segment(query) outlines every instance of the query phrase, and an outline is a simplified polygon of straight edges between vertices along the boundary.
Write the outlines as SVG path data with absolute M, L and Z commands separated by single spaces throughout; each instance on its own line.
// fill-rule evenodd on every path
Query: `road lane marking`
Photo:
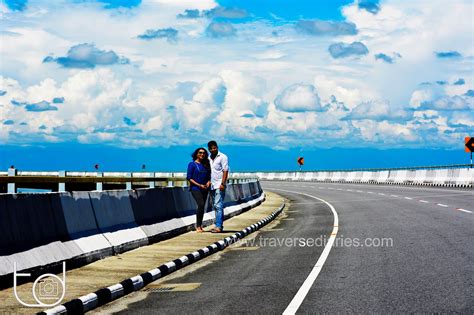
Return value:
M 389 189 L 407 190 L 416 191 L 420 191 L 435 192 L 437 197 L 443 195 L 437 195 L 441 192 L 450 192 L 455 193 L 447 196 L 466 195 L 472 196 L 472 192 L 465 189 L 455 190 L 447 188 L 439 187 L 434 188 L 430 188 L 430 186 L 409 186 L 397 187 L 386 185 L 382 185 L 381 187 Z M 374 188 L 374 184 L 359 183 L 355 184 L 349 184 L 347 183 L 343 184 L 337 183 L 331 185 L 344 185 L 350 187 L 355 187 Z M 323 182 L 319 181 L 315 181 L 313 182 L 309 182 L 307 183 L 313 186 Z M 262 180 L 265 184 L 272 184 L 271 180 L 266 181 Z M 306 183 L 306 181 L 296 181 L 291 184 L 297 184 L 302 182 Z M 291 188 L 295 186 L 290 185 Z M 327 189 L 332 189 L 331 187 Z
M 283 191 L 302 195 L 318 200 L 326 204 L 331 210 L 334 216 L 333 229 L 330 236 L 328 241 L 324 249 L 312 270 L 288 306 L 283 313 L 288 315 L 291 314 L 295 314 L 301 305 L 312 286 L 319 274 L 330 252 L 336 237 L 339 226 L 338 215 L 334 207 L 328 202 L 320 198 L 307 194 L 298 192 L 279 189 L 273 189 L 276 190 Z
M 372 192 L 373 191 L 366 191 L 347 189 L 346 190 L 338 188 L 324 187 L 317 187 L 323 189 L 327 189 L 343 191 L 347 191 L 365 193 L 371 194 L 386 195 L 388 196 L 388 194 Z M 456 190 L 457 194 L 446 194 L 436 195 L 436 197 L 441 197 L 460 196 L 465 195 L 472 196 L 472 193 L 458 192 Z M 433 195 L 429 195 L 427 196 L 416 196 L 412 197 L 404 196 L 403 198 L 407 200 L 411 200 L 416 199 L 422 197 L 428 197 L 430 198 L 435 196 Z M 453 208 L 453 209 L 467 213 L 473 214 L 474 211 L 460 208 Z M 363 201 L 365 202 L 370 200 L 355 200 L 351 201 L 333 201 L 333 203 L 353 202 L 356 201 Z M 451 206 L 440 203 L 432 202 L 436 205 L 444 208 L 448 208 Z M 424 200 L 416 200 L 422 203 L 431 203 L 430 201 Z M 401 197 L 398 195 L 390 194 L 391 197 Z M 307 204 L 305 203 L 294 203 L 297 204 Z M 312 188 L 317 188 L 313 186 Z M 452 190 L 447 190 L 450 191 Z M 377 199 L 372 199 L 375 200 Z M 312 204 L 314 203 L 309 203 Z

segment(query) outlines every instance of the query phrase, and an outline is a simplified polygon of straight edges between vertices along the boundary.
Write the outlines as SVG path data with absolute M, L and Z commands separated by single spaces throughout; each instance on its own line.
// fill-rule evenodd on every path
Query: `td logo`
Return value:
M 26 303 L 19 298 L 17 290 L 17 277 L 30 277 L 31 273 L 17 273 L 17 265 L 15 261 L 14 266 L 14 293 L 17 300 L 23 305 L 29 307 L 52 307 L 57 305 L 64 299 L 66 288 L 66 262 L 62 263 L 63 270 L 62 275 L 62 280 L 59 276 L 52 274 L 44 274 L 40 276 L 34 281 L 32 289 L 32 294 L 37 304 L 32 304 Z

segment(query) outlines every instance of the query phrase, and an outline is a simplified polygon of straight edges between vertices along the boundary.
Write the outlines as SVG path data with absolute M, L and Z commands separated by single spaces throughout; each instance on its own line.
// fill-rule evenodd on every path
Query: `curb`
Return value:
M 230 245 L 265 226 L 279 215 L 285 207 L 285 202 L 279 208 L 263 219 L 253 224 L 234 234 L 207 246 L 174 260 L 161 265 L 149 271 L 122 281 L 121 282 L 98 290 L 94 292 L 69 301 L 50 309 L 37 313 L 38 314 L 81 314 L 94 309 L 140 289 L 152 282 L 213 254 L 223 250 Z

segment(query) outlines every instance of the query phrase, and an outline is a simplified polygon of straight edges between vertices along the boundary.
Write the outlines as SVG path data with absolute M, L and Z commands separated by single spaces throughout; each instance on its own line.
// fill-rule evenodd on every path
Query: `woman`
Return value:
M 204 213 L 204 209 L 208 194 L 208 189 L 210 186 L 211 171 L 207 150 L 201 147 L 195 150 L 192 156 L 193 161 L 188 164 L 187 175 L 187 179 L 190 184 L 190 191 L 198 206 L 196 216 L 196 231 L 199 233 L 203 232 L 202 224 Z

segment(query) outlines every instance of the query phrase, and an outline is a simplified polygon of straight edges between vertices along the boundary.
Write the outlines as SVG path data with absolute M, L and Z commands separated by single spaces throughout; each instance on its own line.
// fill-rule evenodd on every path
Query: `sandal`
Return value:
M 223 233 L 223 229 L 219 228 L 213 228 L 211 231 L 211 233 Z

